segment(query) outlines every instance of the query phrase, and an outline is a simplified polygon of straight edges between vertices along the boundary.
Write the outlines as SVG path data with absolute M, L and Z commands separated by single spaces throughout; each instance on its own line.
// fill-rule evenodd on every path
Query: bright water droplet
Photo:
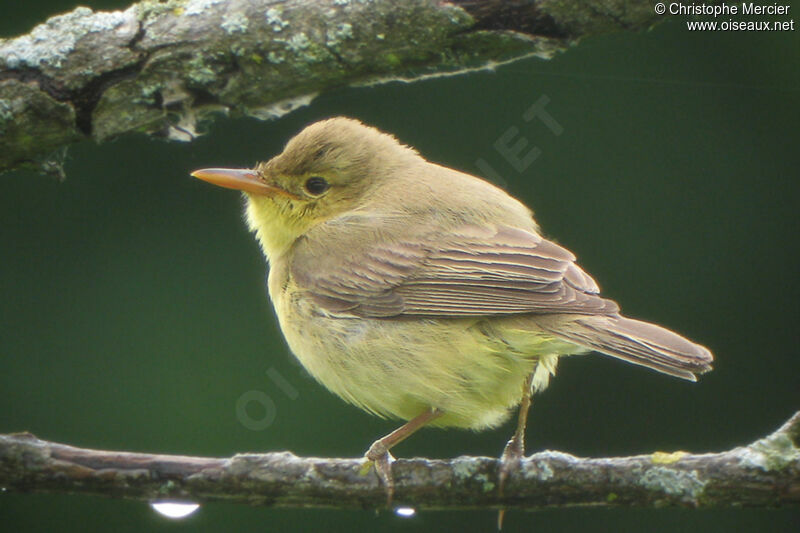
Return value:
M 179 519 L 187 517 L 199 509 L 200 505 L 196 503 L 190 502 L 158 501 L 156 502 L 151 502 L 150 504 L 153 509 L 160 514 L 166 517 L 174 519 Z
M 416 513 L 416 509 L 409 507 L 398 507 L 394 509 L 396 514 L 397 515 L 404 518 L 408 518 L 413 517 Z

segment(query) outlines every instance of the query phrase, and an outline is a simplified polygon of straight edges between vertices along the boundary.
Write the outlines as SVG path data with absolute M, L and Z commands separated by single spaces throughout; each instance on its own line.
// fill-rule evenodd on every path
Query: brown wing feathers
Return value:
M 703 373 L 711 370 L 712 355 L 709 350 L 657 325 L 620 316 L 589 316 L 577 318 L 566 324 L 562 323 L 552 328 L 546 323 L 540 324 L 553 334 L 578 344 L 632 363 L 648 367 L 660 372 L 692 381 L 696 381 L 695 374 Z
M 301 249 L 296 254 L 292 272 L 298 283 L 307 289 L 317 304 L 331 313 L 346 316 L 385 318 L 404 316 L 495 316 L 521 313 L 575 315 L 573 320 L 541 321 L 540 325 L 552 334 L 583 346 L 684 379 L 695 380 L 694 374 L 709 370 L 712 357 L 709 351 L 661 327 L 619 316 L 617 303 L 601 298 L 595 281 L 576 265 L 574 255 L 567 250 L 532 233 L 505 227 L 492 231 L 485 228 L 466 227 L 444 238 L 407 237 L 404 241 L 388 243 L 357 253 L 349 261 L 326 266 L 324 257 L 310 262 Z
M 494 231 L 477 227 L 465 227 L 444 238 L 439 236 L 382 244 L 341 265 L 333 265 L 323 272 L 311 272 L 303 268 L 302 256 L 295 263 L 293 272 L 300 283 L 308 288 L 319 304 L 332 312 L 342 312 L 365 317 L 388 317 L 402 315 L 435 316 L 476 316 L 521 313 L 558 313 L 606 314 L 617 312 L 616 303 L 597 297 L 597 284 L 573 262 L 575 258 L 569 251 L 534 234 L 505 226 Z

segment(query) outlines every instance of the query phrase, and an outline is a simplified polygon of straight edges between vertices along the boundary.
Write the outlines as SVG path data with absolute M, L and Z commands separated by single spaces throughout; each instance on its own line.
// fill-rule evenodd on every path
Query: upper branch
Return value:
M 699 507 L 748 506 L 769 507 L 800 504 L 800 411 L 774 433 L 751 444 L 720 453 L 698 454 L 679 452 L 612 458 L 580 458 L 559 452 L 543 451 L 526 458 L 507 481 L 502 498 L 496 491 L 498 460 L 484 457 L 462 457 L 450 460 L 407 459 L 394 462 L 395 501 L 424 509 L 486 508 L 490 507 L 533 508 L 583 505 L 626 506 L 659 506 L 672 505 Z M 211 458 L 90 450 L 40 440 L 29 434 L 0 435 L 0 487 L 14 491 L 80 493 L 150 500 L 174 499 L 201 502 L 219 501 L 276 506 L 379 508 L 385 504 L 385 494 L 374 474 L 360 475 L 363 459 L 300 458 L 288 452 L 256 454 L 238 454 L 230 458 Z
M 374 83 L 394 79 L 416 80 L 431 74 L 458 73 L 532 55 L 548 57 L 586 35 L 613 30 L 645 28 L 656 21 L 651 2 L 632 0 L 555 1 L 549 0 L 323 0 L 143 0 L 120 12 L 94 12 L 84 7 L 50 19 L 25 35 L 0 42 L 0 172 L 24 166 L 59 172 L 59 163 L 50 156 L 55 150 L 87 137 L 99 142 L 133 130 L 188 141 L 198 135 L 198 121 L 213 113 L 244 114 L 261 118 L 276 117 L 306 103 L 324 89 L 356 83 Z

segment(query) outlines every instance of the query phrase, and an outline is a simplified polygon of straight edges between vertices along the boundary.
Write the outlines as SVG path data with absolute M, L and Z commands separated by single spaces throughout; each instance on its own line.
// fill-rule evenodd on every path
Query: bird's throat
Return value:
M 246 217 L 249 228 L 254 232 L 265 256 L 271 262 L 286 253 L 292 245 L 308 228 L 306 223 L 292 212 L 294 208 L 289 201 L 283 198 L 274 198 L 247 194 Z

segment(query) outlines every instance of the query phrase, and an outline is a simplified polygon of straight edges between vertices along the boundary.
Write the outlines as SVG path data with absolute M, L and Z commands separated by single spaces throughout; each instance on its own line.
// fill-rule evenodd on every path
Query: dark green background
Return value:
M 366 415 L 335 398 L 307 377 L 288 352 L 264 293 L 265 266 L 258 247 L 243 225 L 239 197 L 187 177 L 192 169 L 209 166 L 245 166 L 275 154 L 292 134 L 316 119 L 339 114 L 353 116 L 391 132 L 433 161 L 477 174 L 476 159 L 485 158 L 504 178 L 507 190 L 533 207 L 546 233 L 576 252 L 582 264 L 629 315 L 659 322 L 711 347 L 717 357 L 716 370 L 693 385 L 596 355 L 563 360 L 551 389 L 536 399 L 530 420 L 529 447 L 598 456 L 668 450 L 714 451 L 746 443 L 773 430 L 800 407 L 800 358 L 798 354 L 798 205 L 800 54 L 798 33 L 689 33 L 679 20 L 647 32 L 597 37 L 550 61 L 529 60 L 470 76 L 331 92 L 309 106 L 272 123 L 243 119 L 220 122 L 192 144 L 164 143 L 133 135 L 101 146 L 85 143 L 70 149 L 65 183 L 23 172 L 0 176 L 0 359 L 0 432 L 28 430 L 43 438 L 90 447 L 225 456 L 240 451 L 289 450 L 302 455 L 355 456 L 396 424 Z M 36 496 L 2 493 L 0 515 L 4 530 L 239 530 L 374 529 L 494 531 L 494 512 L 424 512 L 409 520 L 384 512 L 284 510 L 210 504 L 185 521 L 171 522 L 156 515 L 144 503 L 75 496 Z M 691 531 L 790 531 L 800 520 L 797 510 L 563 510 L 508 515 L 506 531 Z M 395 450 L 398 456 L 498 455 L 512 430 L 510 424 L 489 433 L 425 430 Z M 513 170 L 493 148 L 494 141 L 512 125 L 543 153 L 522 175 Z M 251 389 L 266 393 L 276 405 L 275 422 L 264 431 L 249 430 L 236 418 L 236 399 Z M 36 4 L 2 19 L 0 35 L 22 33 L 46 16 L 73 6 L 67 1 Z M 521 114 L 543 94 L 551 99 L 547 109 L 565 130 L 557 137 L 538 121 L 526 123 Z M 266 376 L 273 367 L 299 392 L 292 400 Z M 116 8 L 125 3 L 96 1 L 93 7 Z

